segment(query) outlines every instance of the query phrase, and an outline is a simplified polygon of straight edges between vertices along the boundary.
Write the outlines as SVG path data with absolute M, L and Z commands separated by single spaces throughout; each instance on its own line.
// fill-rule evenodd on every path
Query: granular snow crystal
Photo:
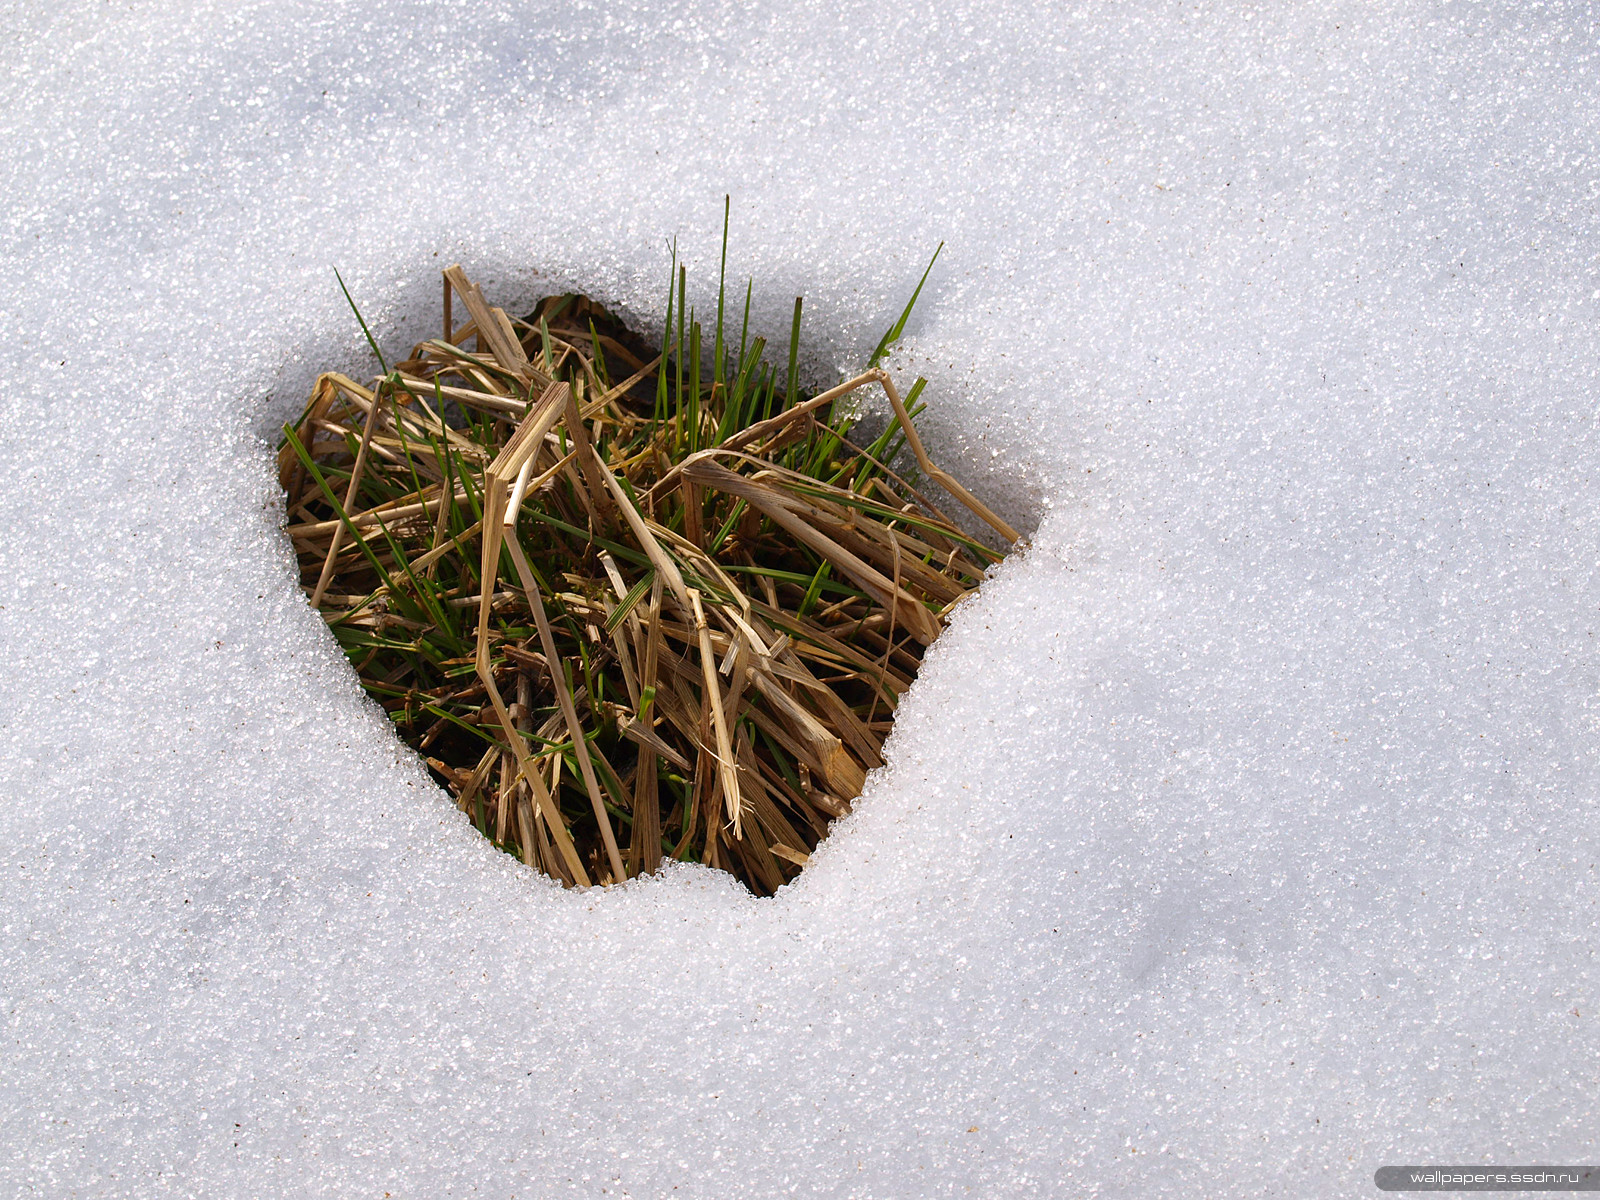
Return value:
M 9 267 L 0 358 L 0 647 L 0 1192 L 22 1196 L 1342 1197 L 1367 1194 L 1384 1163 L 1596 1162 L 1599 673 L 1600 119 L 1593 12 L 1583 3 L 924 5 L 295 2 L 113 6 L 71 0 L 8 11 L 9 70 L 0 82 L 0 235 Z M 272 447 L 323 369 L 370 376 L 370 354 L 333 281 L 337 267 L 381 345 L 433 336 L 440 269 L 454 262 L 509 307 L 576 290 L 641 329 L 659 328 L 675 237 L 698 312 L 711 311 L 724 195 L 732 196 L 729 278 L 754 278 L 750 332 L 781 346 L 797 294 L 815 339 L 798 369 L 816 387 L 859 369 L 941 241 L 947 246 L 886 369 L 901 387 L 926 376 L 921 432 L 933 457 L 1027 536 L 932 646 L 853 812 L 771 898 L 695 864 L 605 889 L 563 888 L 489 846 L 399 741 L 301 592 Z

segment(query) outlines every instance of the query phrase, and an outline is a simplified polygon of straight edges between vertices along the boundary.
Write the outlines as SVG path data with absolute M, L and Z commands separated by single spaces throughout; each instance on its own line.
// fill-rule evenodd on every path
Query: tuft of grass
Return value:
M 912 304 L 876 349 L 868 371 L 816 395 L 798 389 L 799 298 L 784 362 L 769 361 L 764 339 L 749 337 L 750 287 L 734 343 L 725 271 L 710 339 L 687 304 L 686 270 L 674 259 L 661 347 L 650 346 L 586 296 L 548 296 L 521 320 L 490 304 L 457 265 L 444 271 L 444 328 L 395 365 L 364 384 L 334 372 L 320 376 L 300 420 L 284 426 L 278 465 L 303 584 L 371 693 L 486 838 L 568 885 L 606 884 L 653 871 L 669 856 L 729 870 L 757 894 L 770 894 L 799 871 L 834 819 L 858 796 L 927 647 L 1000 554 L 953 523 L 918 484 L 930 478 L 1010 543 L 1018 535 L 928 458 L 913 424 L 923 379 L 903 399 L 877 363 L 903 328 Z M 869 385 L 884 390 L 894 418 L 863 446 L 838 401 Z M 469 319 L 452 323 L 457 300 Z

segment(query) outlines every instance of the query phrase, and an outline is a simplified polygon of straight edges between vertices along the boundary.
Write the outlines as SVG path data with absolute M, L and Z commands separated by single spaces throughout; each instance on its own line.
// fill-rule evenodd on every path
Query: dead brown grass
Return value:
M 566 884 L 608 883 L 655 870 L 664 857 L 695 860 L 733 872 L 758 894 L 770 894 L 791 877 L 860 792 L 927 646 L 1000 554 L 964 531 L 894 465 L 904 457 L 1009 543 L 1017 534 L 929 459 L 890 376 L 875 368 L 809 399 L 798 394 L 792 352 L 786 381 L 756 340 L 702 347 L 701 329 L 683 309 L 680 274 L 664 356 L 584 297 L 551 297 L 520 322 L 493 306 L 457 267 L 445 271 L 443 332 L 365 385 L 338 374 L 322 375 L 299 422 L 286 427 L 279 465 L 304 583 L 371 693 L 487 837 Z M 883 390 L 894 420 L 870 445 L 856 445 L 837 403 L 863 387 Z M 470 319 L 452 326 L 457 300 Z

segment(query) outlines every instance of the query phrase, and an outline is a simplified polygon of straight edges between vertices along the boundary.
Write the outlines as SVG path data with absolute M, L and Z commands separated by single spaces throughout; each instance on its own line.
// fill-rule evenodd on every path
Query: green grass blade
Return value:
M 802 297 L 797 296 L 794 303 L 788 358 L 787 388 L 783 405 L 788 408 L 797 402 L 798 376 L 798 344 L 802 318 Z
M 726 195 L 719 278 L 718 300 L 713 352 L 713 383 L 721 383 L 725 381 L 724 347 L 724 313 L 727 248 L 729 224 L 731 209 L 731 197 Z
M 645 596 L 653 585 L 656 573 L 652 569 L 631 587 L 618 606 L 605 622 L 605 633 L 610 634 L 622 623 L 633 609 Z
M 385 376 L 390 373 L 383 355 L 371 333 L 342 278 L 336 267 L 334 272 L 344 295 L 362 330 L 368 343 L 378 360 Z
M 897 321 L 884 335 L 868 362 L 869 369 L 877 367 L 889 349 L 900 337 L 925 283 L 944 245 L 941 241 L 911 297 Z

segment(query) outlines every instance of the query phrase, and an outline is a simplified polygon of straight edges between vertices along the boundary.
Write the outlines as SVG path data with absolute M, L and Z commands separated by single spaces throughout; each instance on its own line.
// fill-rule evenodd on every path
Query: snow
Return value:
M 1597 1072 L 1597 451 L 1600 147 L 1593 12 L 1586 4 L 1007 5 L 467 3 L 249 3 L 8 8 L 9 73 L 0 82 L 0 233 L 5 261 L 0 579 L 0 1190 L 34 1196 L 1343 1196 L 1364 1194 L 1384 1162 L 1595 1162 Z M 817 379 L 859 365 L 941 241 L 947 243 L 893 370 L 928 375 L 933 453 L 1032 534 L 934 650 L 866 794 L 798 882 L 767 902 L 698 867 L 603 892 L 562 892 L 484 844 L 394 740 L 294 587 L 265 441 L 324 366 L 371 369 L 331 274 L 336 265 L 388 344 L 433 327 L 440 265 L 457 260 L 499 301 L 573 284 L 658 321 L 674 234 L 706 303 L 726 193 L 732 196 L 731 274 L 756 278 L 760 327 L 782 341 L 793 295 L 804 292 Z

